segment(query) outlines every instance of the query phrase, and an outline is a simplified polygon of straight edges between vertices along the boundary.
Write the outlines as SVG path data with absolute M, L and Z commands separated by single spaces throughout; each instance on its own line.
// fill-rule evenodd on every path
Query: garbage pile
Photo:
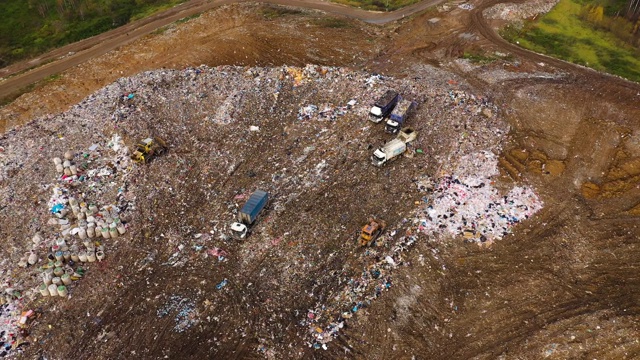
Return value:
M 43 283 L 38 289 L 43 296 L 58 296 L 65 297 L 69 294 L 67 287 L 74 281 L 79 279 L 85 274 L 81 264 L 102 261 L 105 257 L 105 249 L 100 239 L 115 239 L 126 233 L 126 225 L 119 219 L 120 209 L 114 205 L 99 206 L 94 202 L 89 202 L 87 193 L 98 186 L 103 181 L 113 178 L 115 173 L 122 171 L 128 164 L 128 151 L 118 135 L 114 135 L 108 146 L 117 153 L 114 158 L 102 159 L 97 152 L 99 145 L 93 143 L 86 152 L 75 154 L 68 150 L 64 155 L 65 161 L 57 157 L 53 159 L 60 183 L 53 185 L 52 195 L 47 205 L 52 216 L 47 223 L 52 227 L 48 237 L 44 239 L 39 233 L 32 240 L 37 247 L 42 242 L 51 251 L 47 257 L 48 262 L 41 267 Z M 34 265 L 39 261 L 33 250 L 26 259 L 21 259 L 20 266 Z M 124 175 L 121 180 L 127 180 Z
M 520 3 L 499 3 L 483 11 L 483 15 L 488 19 L 497 19 L 511 21 L 520 21 L 531 18 L 540 14 L 549 12 L 560 0 L 537 0 L 532 2 Z
M 56 181 L 39 185 L 44 190 L 51 191 L 51 196 L 46 203 L 47 215 L 34 217 L 36 232 L 25 245 L 31 248 L 12 264 L 3 263 L 3 269 L 15 267 L 7 273 L 14 275 L 4 283 L 7 294 L 2 315 L 2 336 L 6 339 L 0 354 L 9 355 L 13 345 L 28 344 L 20 335 L 21 329 L 27 334 L 28 319 L 34 316 L 33 310 L 22 311 L 37 299 L 36 294 L 46 297 L 67 298 L 73 290 L 73 283 L 83 278 L 91 263 L 105 260 L 105 240 L 118 238 L 126 233 L 127 226 L 119 217 L 122 209 L 115 205 L 98 206 L 101 195 L 117 184 L 123 189 L 122 181 L 126 181 L 126 168 L 128 164 L 127 150 L 119 136 L 115 135 L 105 146 L 106 155 L 98 144 L 90 145 L 85 152 L 66 151 L 63 157 L 53 157 Z M 131 204 L 123 199 L 121 203 L 126 207 Z M 6 338 L 13 337 L 13 341 Z
M 348 319 L 352 318 L 359 310 L 366 308 L 392 286 L 392 275 L 393 269 L 404 264 L 402 253 L 410 249 L 417 240 L 417 236 L 411 235 L 411 230 L 407 229 L 407 234 L 395 240 L 393 238 L 399 230 L 392 231 L 386 240 L 384 236 L 377 240 L 376 247 L 366 249 L 360 256 L 368 264 L 358 276 L 349 278 L 338 277 L 338 281 L 342 288 L 335 293 L 328 294 L 335 302 L 327 304 L 319 304 L 313 309 L 309 309 L 305 318 L 301 321 L 301 325 L 307 326 L 310 339 L 307 345 L 315 349 L 322 349 L 327 350 L 327 344 L 336 338 L 344 327 Z
M 467 240 L 482 243 L 498 240 L 511 232 L 513 226 L 530 217 L 544 206 L 532 188 L 525 186 L 515 186 L 506 195 L 498 191 L 493 185 L 492 177 L 498 174 L 497 159 L 493 153 L 486 151 L 462 156 L 453 174 L 442 176 L 435 183 L 426 178 L 418 182 L 419 190 L 433 192 L 424 198 L 425 204 L 418 214 L 419 224 L 418 230 L 431 236 L 441 239 L 448 235 L 454 237 L 461 235 Z
M 175 332 L 181 333 L 195 325 L 199 322 L 198 315 L 195 304 L 192 300 L 178 295 L 171 295 L 163 307 L 157 310 L 158 317 L 162 318 L 167 316 L 170 314 L 174 314 L 174 320 L 175 324 L 173 328 Z
M 473 93 L 457 76 L 429 66 L 415 66 L 412 78 L 395 79 L 341 68 L 311 65 L 301 68 L 283 66 L 271 68 L 223 66 L 151 71 L 123 78 L 93 94 L 63 114 L 40 119 L 1 137 L 0 163 L 4 180 L 0 185 L 0 213 L 6 221 L 0 229 L 0 236 L 14 243 L 2 268 L 13 269 L 3 275 L 10 280 L 18 262 L 26 266 L 10 287 L 34 290 L 19 294 L 26 301 L 53 302 L 39 287 L 51 278 L 72 278 L 66 293 L 97 312 L 106 300 L 117 305 L 104 311 L 126 311 L 131 304 L 120 305 L 112 293 L 99 288 L 94 295 L 75 291 L 73 279 L 92 275 L 100 257 L 119 264 L 104 270 L 105 278 L 121 276 L 118 296 L 134 293 L 158 300 L 156 316 L 171 321 L 172 332 L 156 333 L 159 349 L 172 346 L 167 333 L 191 331 L 196 323 L 217 338 L 216 346 L 233 346 L 233 337 L 260 344 L 256 351 L 279 358 L 300 358 L 299 349 L 326 349 L 348 323 L 367 311 L 367 307 L 395 286 L 394 269 L 408 265 L 405 254 L 426 238 L 459 235 L 469 229 L 492 239 L 538 209 L 525 187 L 507 196 L 513 204 L 502 202 L 490 185 L 494 164 L 490 153 L 474 159 L 479 150 L 498 150 L 509 129 L 489 95 Z M 391 138 L 380 125 L 371 124 L 367 115 L 373 102 L 389 88 L 420 104 L 407 122 L 419 135 L 412 145 L 412 157 L 404 157 L 384 168 L 374 170 L 369 162 L 373 149 Z M 252 225 L 251 234 L 243 242 L 229 240 L 229 225 L 236 220 L 237 204 L 258 187 L 275 195 L 265 215 Z M 389 226 L 373 247 L 358 248 L 352 232 L 372 214 L 407 218 Z M 144 165 L 132 164 L 126 146 L 153 135 L 164 138 L 168 146 L 168 152 Z M 489 196 L 502 217 L 491 217 L 497 229 L 491 233 L 463 202 L 473 196 Z M 180 272 L 187 279 L 172 297 L 164 297 L 169 279 L 153 275 Z M 115 319 L 110 328 L 128 337 L 138 336 L 139 324 L 124 324 Z M 451 211 L 464 212 L 469 227 L 449 231 Z M 213 327 L 201 318 L 209 308 L 224 326 Z M 212 304 L 203 311 L 199 298 L 183 295 L 206 293 Z M 109 341 L 102 349 L 106 357 L 119 351 Z M 411 185 L 417 182 L 427 192 L 421 194 Z M 60 149 L 80 149 L 60 157 Z M 20 311 L 20 299 L 14 295 L 13 306 Z M 423 207 L 414 203 L 423 196 L 427 199 Z M 474 200 L 473 205 L 484 211 L 481 200 Z M 30 240 L 38 233 L 38 246 Z M 134 286 L 126 278 L 137 276 Z M 430 216 L 428 204 L 437 212 Z
M 12 355 L 15 351 L 22 352 L 26 346 L 30 346 L 30 342 L 25 339 L 26 332 L 25 328 L 30 318 L 34 317 L 35 315 L 33 310 L 22 311 L 23 307 L 24 295 L 12 288 L 7 288 L 5 292 L 4 296 L 1 300 L 0 311 L 0 357 L 4 357 Z
M 300 108 L 298 111 L 298 120 L 336 120 L 338 116 L 344 116 L 347 110 L 347 106 L 335 107 L 331 104 L 322 104 L 319 106 L 313 105 L 315 104 L 311 104 Z

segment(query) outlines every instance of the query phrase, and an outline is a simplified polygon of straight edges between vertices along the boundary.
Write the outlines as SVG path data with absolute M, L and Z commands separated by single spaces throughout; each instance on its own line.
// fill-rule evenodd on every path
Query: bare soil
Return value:
M 179 269 L 160 265 L 175 249 L 162 244 L 209 225 L 203 218 L 225 212 L 224 201 L 259 182 L 268 183 L 275 173 L 262 150 L 287 133 L 271 162 L 285 161 L 287 150 L 299 155 L 320 129 L 263 121 L 260 134 L 243 134 L 253 145 L 243 154 L 246 162 L 231 176 L 217 171 L 217 164 L 196 148 L 197 142 L 214 143 L 238 135 L 230 131 L 214 135 L 195 121 L 186 125 L 195 142 L 177 126 L 166 136 L 182 146 L 137 174 L 139 197 L 153 199 L 142 205 L 140 219 L 154 217 L 166 222 L 138 223 L 129 245 L 121 245 L 116 258 L 95 268 L 80 282 L 72 299 L 52 309 L 49 301 L 38 303 L 44 314 L 31 327 L 31 343 L 24 357 L 71 358 L 279 358 L 275 353 L 256 351 L 262 343 L 278 344 L 284 358 L 424 359 L 633 359 L 640 358 L 640 293 L 639 258 L 640 170 L 639 85 L 527 52 L 504 42 L 482 25 L 480 12 L 488 3 L 478 3 L 472 12 L 452 6 L 446 11 L 433 9 L 385 26 L 372 25 L 311 11 L 250 4 L 224 6 L 183 24 L 175 25 L 72 68 L 50 82 L 1 109 L 5 129 L 27 127 L 31 119 L 61 112 L 116 79 L 152 69 L 226 65 L 268 66 L 313 64 L 348 67 L 427 83 L 429 75 L 415 70 L 424 63 L 451 73 L 451 79 L 437 77 L 442 86 L 459 86 L 490 98 L 501 110 L 500 117 L 511 129 L 502 146 L 500 183 L 533 185 L 546 203 L 543 211 L 516 228 L 514 234 L 483 248 L 456 238 L 440 244 L 421 239 L 394 273 L 392 288 L 359 312 L 326 351 L 310 349 L 300 342 L 293 308 L 301 311 L 314 305 L 306 291 L 329 291 L 330 286 L 319 282 L 339 270 L 360 271 L 354 234 L 369 214 L 383 214 L 388 223 L 400 223 L 421 196 L 411 186 L 416 175 L 436 172 L 435 164 L 425 160 L 421 168 L 406 158 L 393 167 L 393 179 L 369 166 L 367 144 L 380 142 L 376 132 L 350 145 L 357 156 L 349 158 L 335 149 L 313 155 L 330 163 L 333 172 L 324 183 L 309 189 L 290 205 L 272 224 L 266 221 L 264 232 L 274 239 L 291 228 L 294 232 L 280 248 L 244 253 L 252 261 L 244 264 L 238 256 L 219 266 L 198 259 Z M 172 316 L 159 319 L 156 312 L 171 292 L 196 299 L 202 318 L 214 318 L 184 333 L 174 333 Z M 482 66 L 457 60 L 468 49 L 505 53 L 512 56 Z M 29 231 L 15 218 L 3 215 L 3 238 L 14 239 L 9 234 Z M 144 135 L 140 129 L 171 128 L 170 119 L 159 119 L 159 124 L 131 125 L 129 141 Z M 343 121 L 331 134 L 336 137 L 362 127 L 362 119 L 355 126 Z M 443 136 L 424 139 L 425 143 L 455 139 L 457 132 L 452 126 Z M 224 278 L 236 277 L 225 292 L 217 292 L 214 285 Z M 194 214 L 186 217 L 173 207 L 178 203 L 189 203 Z M 145 268 L 139 264 L 155 248 L 158 260 Z M 174 194 L 169 180 L 178 178 L 189 184 Z M 297 275 L 287 279 L 289 260 L 296 259 Z M 435 123 L 415 121 L 424 132 Z M 429 108 L 423 108 L 417 119 L 429 119 Z M 42 155 L 41 166 L 50 168 L 48 153 Z M 33 186 L 41 204 L 46 194 Z M 305 164 L 297 175 L 314 171 Z M 283 104 L 282 109 L 294 110 L 297 104 Z M 215 202 L 206 198 L 214 190 Z M 311 258 L 295 258 L 312 252 Z M 29 180 L 18 171 L 16 178 Z M 205 188 L 202 179 L 212 179 Z

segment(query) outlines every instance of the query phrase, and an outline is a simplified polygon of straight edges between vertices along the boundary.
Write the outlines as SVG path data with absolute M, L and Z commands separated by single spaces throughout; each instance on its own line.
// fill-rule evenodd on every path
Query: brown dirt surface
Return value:
M 0 140 L 3 174 L 0 238 L 5 239 L 3 276 L 18 284 L 35 284 L 36 271 L 14 267 L 36 231 L 47 231 L 47 203 L 56 174 L 51 159 L 69 149 L 82 153 L 93 143 L 106 144 L 115 132 L 129 145 L 152 133 L 161 134 L 169 144 L 169 153 L 143 166 L 123 165 L 114 160 L 101 165 L 118 171 L 95 189 L 81 187 L 92 200 L 136 204 L 123 213 L 130 230 L 118 239 L 104 240 L 108 260 L 90 265 L 85 277 L 74 285 L 70 299 L 26 298 L 22 302 L 41 315 L 28 323 L 24 358 L 70 359 L 180 358 L 473 359 L 640 359 L 639 187 L 640 169 L 640 85 L 525 51 L 503 41 L 484 22 L 481 10 L 497 2 L 473 2 L 473 11 L 449 3 L 381 27 L 310 10 L 254 4 L 225 5 L 182 24 L 176 24 L 79 65 L 1 109 L 0 116 L 8 130 Z M 408 232 L 416 234 L 415 212 L 427 194 L 417 190 L 416 181 L 426 175 L 436 179 L 467 153 L 487 148 L 498 154 L 501 173 L 492 180 L 497 188 L 531 185 L 545 203 L 543 209 L 489 246 L 476 246 L 461 235 L 436 239 L 419 234 L 416 243 L 396 259 L 400 266 L 380 266 L 391 287 L 350 317 L 326 350 L 309 348 L 309 311 L 325 305 L 329 311 L 313 321 L 321 327 L 353 305 L 340 290 L 365 273 Z M 385 87 L 396 87 L 420 104 L 410 121 L 420 135 L 414 147 L 426 150 L 378 169 L 369 164 L 371 149 L 389 138 L 380 127 L 365 120 L 368 106 Z M 248 239 L 241 243 L 219 239 L 245 195 L 257 187 L 267 187 L 275 199 Z M 385 219 L 389 229 L 380 247 L 362 250 L 355 245 L 358 230 L 371 215 Z M 297 120 L 299 109 L 310 104 L 339 106 L 356 97 L 359 106 L 334 120 Z M 129 101 L 118 97 L 135 91 L 135 82 L 120 78 L 167 67 L 166 71 Z M 483 65 L 459 58 L 467 49 L 495 56 L 495 60 Z M 321 65 L 307 83 L 295 84 L 297 72 L 307 63 Z M 243 65 L 202 70 L 211 76 L 205 83 L 192 68 L 202 65 Z M 373 71 L 391 77 L 370 88 L 365 82 Z M 221 247 L 229 254 L 221 263 L 206 250 Z M 85 98 L 117 80 L 103 95 Z M 463 103 L 451 97 L 454 91 L 466 94 Z M 178 324 L 190 324 L 182 333 L 175 330 Z M 225 288 L 215 288 L 224 278 L 229 280 Z M 84 116 L 94 106 L 96 117 Z M 168 96 L 174 87 L 182 92 Z

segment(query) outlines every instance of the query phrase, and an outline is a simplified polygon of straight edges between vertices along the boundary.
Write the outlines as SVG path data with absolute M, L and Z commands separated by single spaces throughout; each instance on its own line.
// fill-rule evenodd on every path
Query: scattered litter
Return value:
M 465 239 L 482 243 L 500 239 L 511 232 L 512 226 L 528 218 L 542 208 L 542 202 L 531 188 L 527 187 L 516 186 L 505 195 L 492 186 L 491 178 L 498 173 L 496 156 L 490 152 L 481 152 L 462 157 L 453 175 L 443 176 L 438 182 L 434 189 L 427 185 L 419 184 L 419 189 L 423 190 L 429 189 L 433 191 L 426 204 L 419 215 L 419 230 L 431 236 L 435 236 L 444 232 L 453 236 L 464 235 Z
M 184 332 L 186 330 L 199 323 L 197 310 L 193 301 L 187 298 L 176 295 L 171 295 L 163 307 L 157 310 L 157 317 L 162 318 L 170 314 L 175 313 L 174 319 L 175 323 L 173 330 L 178 333 Z
M 224 279 L 224 280 L 217 284 L 216 287 L 219 291 L 220 290 L 223 288 L 228 284 L 228 280 L 226 279 Z
M 87 272 L 117 271 L 112 260 L 124 254 L 136 254 L 128 264 L 141 275 L 158 266 L 170 266 L 190 280 L 193 269 L 205 268 L 212 272 L 187 288 L 201 294 L 200 283 L 220 314 L 211 314 L 210 321 L 220 321 L 229 311 L 228 297 L 232 292 L 248 316 L 243 319 L 225 317 L 225 325 L 241 337 L 258 335 L 256 351 L 273 358 L 295 358 L 289 345 L 296 341 L 312 348 L 326 350 L 348 323 L 366 314 L 371 303 L 394 287 L 396 269 L 409 266 L 406 253 L 428 237 L 468 236 L 476 241 L 504 236 L 484 229 L 481 217 L 464 216 L 475 227 L 456 229 L 445 206 L 460 201 L 459 212 L 473 212 L 464 201 L 485 210 L 480 200 L 470 201 L 475 196 L 488 196 L 504 218 L 496 224 L 511 227 L 536 211 L 534 191 L 524 186 L 507 193 L 507 202 L 491 189 L 492 154 L 478 155 L 478 149 L 498 150 L 509 130 L 500 109 L 485 96 L 472 93 L 457 76 L 429 66 L 415 66 L 416 81 L 410 78 L 398 79 L 340 68 L 309 65 L 305 67 L 252 68 L 224 66 L 151 71 L 119 80 L 91 95 L 63 114 L 37 119 L 4 137 L 0 154 L 0 174 L 4 180 L 0 193 L 0 212 L 7 221 L 0 234 L 25 233 L 7 253 L 6 263 L 25 265 L 3 276 L 12 280 L 10 301 L 2 307 L 1 328 L 14 329 L 22 317 L 24 299 L 38 299 L 46 304 L 59 304 L 69 297 L 84 298 L 73 283 L 50 292 L 43 275 L 57 270 L 57 260 L 72 281 L 86 281 Z M 354 193 L 365 202 L 371 185 L 382 186 L 371 174 L 369 148 L 385 134 L 365 119 L 373 100 L 389 88 L 402 89 L 403 95 L 421 104 L 409 124 L 422 134 L 413 144 L 416 154 L 430 154 L 402 160 L 378 175 L 386 182 L 401 173 L 414 180 L 421 193 L 413 192 L 408 204 L 417 202 L 417 210 L 388 228 L 372 247 L 358 248 L 347 225 L 355 221 L 343 205 Z M 242 243 L 229 238 L 229 224 L 236 219 L 242 203 L 260 185 L 276 194 L 266 215 L 252 227 L 252 236 Z M 157 316 L 169 320 L 173 331 L 182 332 L 201 321 L 196 298 L 161 293 Z M 166 155 L 143 167 L 132 164 L 124 137 L 136 140 L 148 136 L 152 128 L 171 145 Z M 332 221 L 307 221 L 299 228 L 300 210 L 310 214 L 317 210 L 309 198 L 322 204 Z M 145 291 L 165 291 L 165 283 L 149 274 Z M 126 277 L 113 276 L 105 288 L 132 286 Z M 294 327 L 284 330 L 282 318 L 296 317 Z M 292 296 L 304 296 L 304 304 L 290 301 Z M 32 210 L 23 204 L 37 204 Z M 38 323 L 27 319 L 26 326 Z

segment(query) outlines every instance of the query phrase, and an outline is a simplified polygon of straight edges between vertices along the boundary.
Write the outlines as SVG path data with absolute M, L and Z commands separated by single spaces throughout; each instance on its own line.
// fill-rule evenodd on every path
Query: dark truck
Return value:
M 385 132 L 395 134 L 401 129 L 406 119 L 410 114 L 415 107 L 415 103 L 406 99 L 402 99 L 393 110 L 390 115 L 386 123 Z
M 392 90 L 387 90 L 384 95 L 379 98 L 374 104 L 370 111 L 370 120 L 375 123 L 379 123 L 391 112 L 398 101 L 399 95 L 396 91 Z
M 256 190 L 250 197 L 244 205 L 238 214 L 238 222 L 231 223 L 231 233 L 233 237 L 240 240 L 245 238 L 249 232 L 249 228 L 255 221 L 261 212 L 266 207 L 268 200 L 268 192 L 261 190 Z

